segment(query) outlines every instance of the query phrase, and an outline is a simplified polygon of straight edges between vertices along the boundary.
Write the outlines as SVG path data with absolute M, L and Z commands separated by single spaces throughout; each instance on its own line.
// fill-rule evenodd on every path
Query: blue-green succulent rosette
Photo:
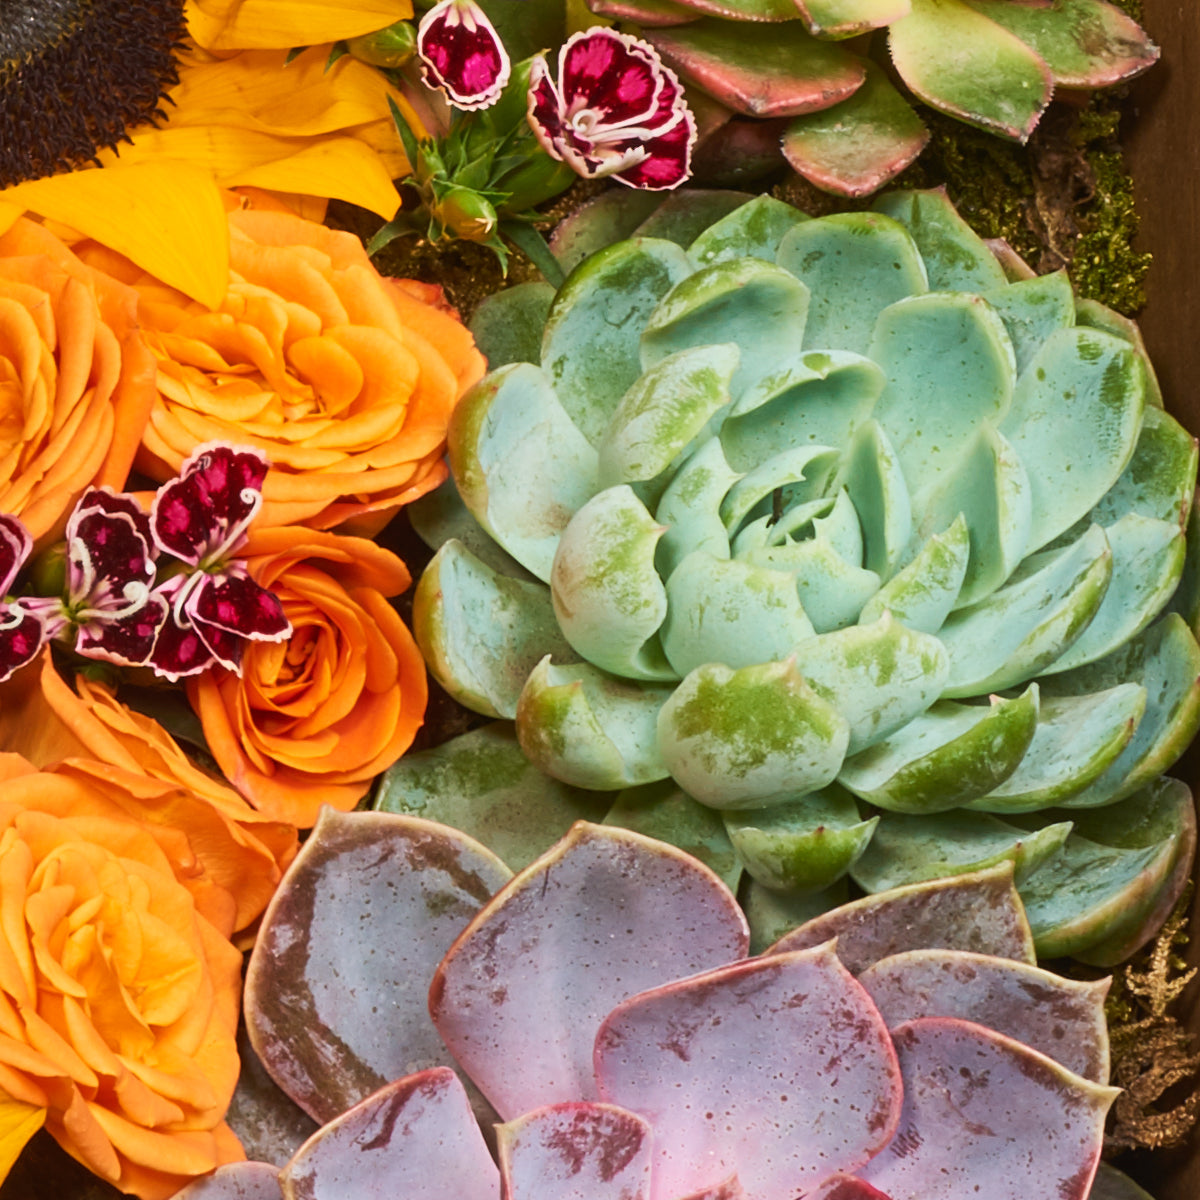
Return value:
M 826 901 L 847 873 L 867 893 L 1011 859 L 1041 953 L 1117 962 L 1152 935 L 1186 884 L 1196 826 L 1189 789 L 1164 775 L 1200 725 L 1195 599 L 1186 552 L 1197 461 L 1195 441 L 1165 410 L 1135 326 L 1074 293 L 1063 272 L 1038 278 L 1006 247 L 977 239 L 940 192 L 895 192 L 868 211 L 815 218 L 762 196 L 709 223 L 712 196 L 675 196 L 634 231 L 581 261 L 558 292 L 537 283 L 499 294 L 475 323 L 494 370 L 461 402 L 449 435 L 454 484 L 419 506 L 413 521 L 437 552 L 416 590 L 414 627 L 433 674 L 466 707 L 506 721 L 397 766 L 377 802 L 511 838 L 514 824 L 534 827 L 529 858 L 578 816 L 596 816 L 674 840 L 737 882 L 753 921 L 779 924 Z M 608 212 L 579 218 L 558 243 L 576 256 L 614 225 Z

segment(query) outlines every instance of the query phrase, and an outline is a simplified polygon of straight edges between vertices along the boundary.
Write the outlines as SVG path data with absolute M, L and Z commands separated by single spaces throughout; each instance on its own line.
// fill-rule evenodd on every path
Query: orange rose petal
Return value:
M 81 1094 L 76 1090 L 71 1097 L 69 1105 L 61 1114 L 52 1112 L 47 1114 L 47 1127 L 70 1154 L 96 1174 L 113 1182 L 117 1181 L 121 1173 L 121 1164 L 111 1142 L 104 1129 Z
M 17 1101 L 38 1107 L 45 1108 L 49 1103 L 49 1097 L 44 1089 L 23 1074 L 0 1063 L 0 1091 Z
M 204 1132 L 163 1133 L 143 1128 L 96 1103 L 90 1101 L 88 1108 L 96 1123 L 108 1138 L 113 1150 L 143 1167 L 177 1175 L 200 1175 L 216 1168 L 216 1148 L 211 1134 Z

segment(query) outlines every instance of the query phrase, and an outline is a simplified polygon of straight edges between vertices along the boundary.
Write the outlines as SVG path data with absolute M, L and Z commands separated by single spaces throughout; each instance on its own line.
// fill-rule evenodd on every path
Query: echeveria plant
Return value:
M 515 721 L 521 750 L 538 769 L 572 787 L 621 794 L 609 820 L 661 830 L 655 810 L 713 809 L 746 871 L 771 894 L 817 892 L 848 871 L 867 892 L 1011 858 L 1042 951 L 1116 962 L 1152 934 L 1184 884 L 1196 833 L 1188 788 L 1162 776 L 1200 723 L 1200 650 L 1187 621 L 1168 607 L 1182 574 L 1197 458 L 1194 441 L 1163 409 L 1135 327 L 1091 302 L 1077 302 L 1063 273 L 1037 278 L 1007 249 L 981 243 L 939 192 L 888 194 L 873 211 L 814 219 L 764 196 L 742 206 L 683 245 L 648 233 L 687 229 L 688 196 L 578 266 L 550 304 L 543 284 L 502 293 L 476 326 L 495 369 L 460 404 L 448 440 L 459 494 L 441 494 L 413 518 L 438 551 L 415 593 L 414 630 L 435 676 L 468 708 Z M 402 808 L 419 763 L 402 765 L 383 803 Z M 667 819 L 688 829 L 668 836 L 690 847 L 700 816 Z
M 758 134 L 779 146 L 795 169 L 821 188 L 847 195 L 870 194 L 918 156 L 927 138 L 920 118 L 880 65 L 844 43 L 855 35 L 885 30 L 891 63 L 900 85 L 926 104 L 1002 137 L 1024 141 L 1036 126 L 1055 89 L 1098 88 L 1128 79 L 1152 65 L 1159 52 L 1135 22 L 1106 0 L 636 0 L 588 0 L 594 13 L 635 23 L 688 85 L 718 102 L 707 127 L 735 118 L 716 138 L 747 135 L 746 118 L 771 120 Z
M 1006 869 L 876 897 L 827 916 L 755 958 L 746 957 L 747 927 L 733 896 L 707 867 L 671 846 L 626 831 L 582 823 L 516 877 L 477 842 L 431 822 L 385 814 L 341 814 L 326 810 L 266 913 L 247 976 L 246 1019 L 250 1038 L 272 1076 L 322 1127 L 278 1172 L 263 1163 L 237 1164 L 183 1191 L 181 1200 L 359 1197 L 480 1200 L 791 1200 L 794 1196 L 883 1200 L 1086 1200 L 1099 1159 L 1105 1110 L 1112 1101 L 1102 1000 L 1108 984 L 1070 982 L 1033 966 L 1030 933 Z M 498 1165 L 489 1153 L 476 1113 L 495 1128 Z

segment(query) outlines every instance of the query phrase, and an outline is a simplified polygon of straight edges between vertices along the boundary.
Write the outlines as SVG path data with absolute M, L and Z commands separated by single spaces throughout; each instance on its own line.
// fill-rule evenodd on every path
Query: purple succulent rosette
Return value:
M 351 1178 L 358 1196 L 480 1200 L 859 1200 L 1085 1200 L 1098 1164 L 1110 1087 L 1103 999 L 1108 984 L 1066 981 L 1033 965 L 1029 931 L 1009 866 L 877 895 L 826 915 L 755 957 L 747 957 L 747 924 L 732 894 L 709 868 L 675 847 L 617 827 L 578 823 L 551 850 L 511 878 L 500 860 L 464 834 L 416 817 L 326 811 L 281 885 L 263 921 L 246 980 L 246 1019 L 251 1041 L 277 1083 L 322 1126 L 273 1177 L 263 1163 L 238 1164 L 185 1190 L 179 1199 L 340 1195 Z M 489 1154 L 478 1122 L 497 1119 L 498 1164 Z M 911 923 L 914 907 L 945 913 L 945 922 Z M 839 957 L 840 938 L 853 944 L 853 969 Z
M 7 599 L 18 574 L 32 552 L 33 539 L 21 520 L 6 514 L 0 514 L 0 682 L 6 680 L 38 654 L 47 636 L 40 614 L 27 608 L 21 601 Z
M 155 545 L 191 570 L 171 576 L 154 591 L 170 612 L 149 659 L 157 672 L 172 680 L 197 673 L 216 663 L 237 672 L 246 640 L 282 641 L 292 629 L 276 596 L 254 582 L 233 556 L 246 540 L 248 527 L 262 506 L 261 487 L 267 471 L 267 458 L 257 449 L 215 444 L 199 447 L 182 466 L 180 476 L 159 488 L 150 513 L 150 527 Z
M 558 80 L 554 80 L 544 55 L 535 57 L 531 65 L 528 119 L 539 142 L 553 158 L 565 162 L 583 178 L 610 176 L 631 187 L 650 190 L 675 189 L 689 177 L 691 153 L 697 134 L 695 120 L 684 100 L 679 80 L 648 43 L 607 28 L 594 28 L 571 36 L 558 53 Z
M 424 82 L 432 88 L 441 89 L 455 107 L 468 111 L 488 108 L 498 100 L 510 77 L 511 63 L 502 41 L 483 10 L 472 0 L 440 0 L 421 20 L 417 36 L 417 47 Z

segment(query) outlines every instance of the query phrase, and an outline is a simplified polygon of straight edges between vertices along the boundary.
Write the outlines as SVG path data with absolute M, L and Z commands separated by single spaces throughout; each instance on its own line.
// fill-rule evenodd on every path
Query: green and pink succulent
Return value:
M 792 167 L 821 188 L 848 196 L 869 194 L 891 179 L 919 154 L 929 136 L 905 92 L 927 105 L 1002 137 L 1023 141 L 1032 133 L 1056 89 L 1094 89 L 1132 78 L 1157 61 L 1158 50 L 1134 21 L 1107 0 L 588 0 L 594 13 L 634 25 L 693 90 L 708 97 L 701 123 L 711 142 L 700 153 L 741 165 L 758 154 L 777 161 L 779 146 Z M 890 71 L 859 36 L 885 32 Z
M 403 1195 L 411 1200 L 738 1200 L 951 1200 L 968 1192 L 985 1200 L 1086 1200 L 1098 1165 L 1105 1112 L 1112 1100 L 1102 1002 L 1108 984 L 1069 982 L 1033 965 L 1033 942 L 1007 867 L 862 900 L 801 928 L 762 955 L 747 957 L 747 924 L 733 896 L 708 868 L 675 848 L 628 831 L 583 823 L 515 877 L 483 846 L 442 825 L 388 814 L 340 814 L 327 809 L 282 884 L 264 919 L 247 977 L 246 1018 L 250 1038 L 273 1079 L 322 1126 L 281 1168 L 260 1161 L 229 1166 L 184 1190 L 179 1200 L 373 1200 Z M 496 1161 L 481 1128 L 495 1125 Z
M 469 709 L 516 723 L 404 761 L 391 771 L 377 803 L 479 829 L 522 825 L 514 804 L 535 813 L 526 863 L 579 814 L 633 826 L 700 852 L 734 885 L 744 867 L 755 906 L 774 911 L 850 875 L 868 893 L 1011 859 L 1041 952 L 1117 962 L 1153 934 L 1185 884 L 1196 837 L 1189 789 L 1163 775 L 1200 725 L 1200 662 L 1188 585 L 1179 590 L 1197 464 L 1194 440 L 1164 411 L 1135 327 L 1107 310 L 1075 298 L 1063 273 L 1037 278 L 1005 247 L 982 243 L 940 192 L 885 195 L 871 212 L 816 219 L 761 197 L 712 222 L 712 196 L 675 195 L 623 239 L 580 262 L 559 292 L 533 284 L 498 295 L 475 324 L 494 369 L 459 406 L 450 433 L 453 486 L 415 509 L 414 522 L 438 552 L 416 590 L 413 627 L 435 677 Z M 582 214 L 556 240 L 561 255 L 581 255 L 621 222 L 603 206 Z

